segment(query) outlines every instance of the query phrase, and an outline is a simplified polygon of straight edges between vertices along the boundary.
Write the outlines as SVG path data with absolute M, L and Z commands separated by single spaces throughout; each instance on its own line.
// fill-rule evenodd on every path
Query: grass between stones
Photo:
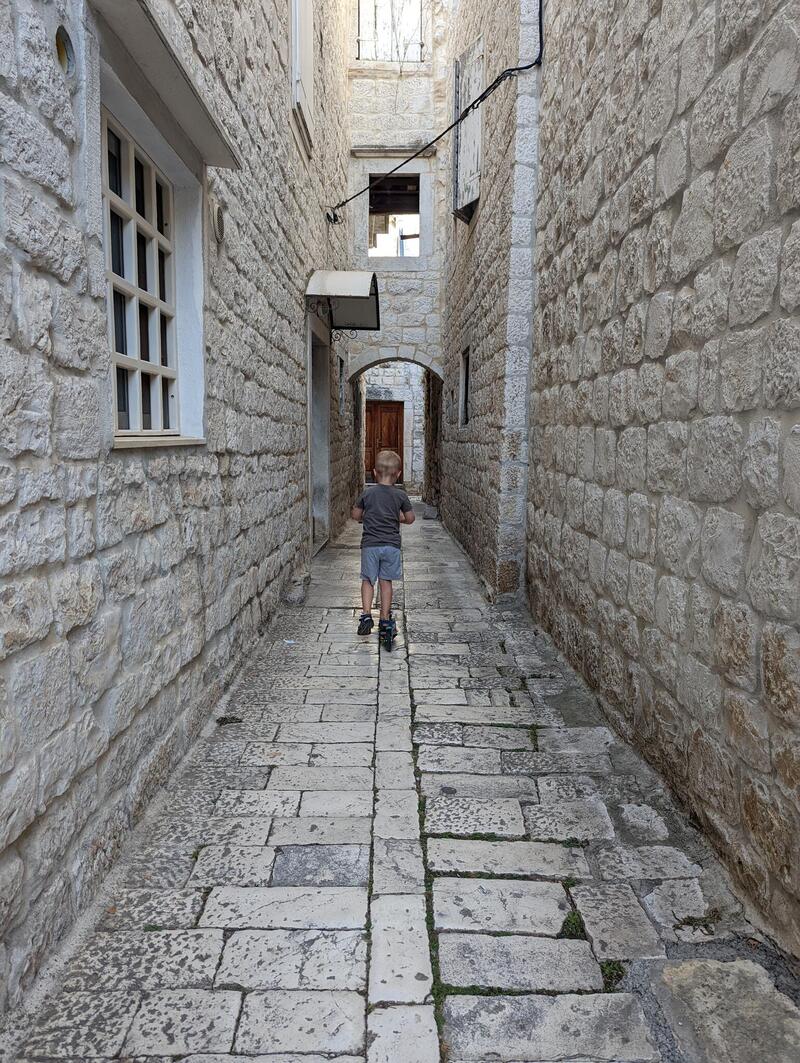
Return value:
M 566 914 L 560 930 L 556 937 L 563 939 L 587 940 L 587 936 L 583 919 L 581 915 L 576 909 Z
M 622 962 L 615 960 L 603 961 L 600 964 L 603 981 L 604 991 L 610 993 L 616 991 L 626 972 L 625 966 Z

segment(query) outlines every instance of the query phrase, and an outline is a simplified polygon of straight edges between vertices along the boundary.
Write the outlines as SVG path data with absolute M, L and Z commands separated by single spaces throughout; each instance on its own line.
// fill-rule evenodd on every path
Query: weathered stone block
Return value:
M 716 507 L 710 507 L 707 511 L 703 525 L 701 541 L 702 573 L 707 582 L 722 593 L 737 596 L 744 569 L 746 524 L 744 518 L 737 513 Z
M 697 178 L 684 192 L 680 216 L 673 229 L 670 259 L 670 269 L 672 280 L 678 282 L 699 266 L 713 252 L 715 227 L 714 214 L 714 174 L 706 173 Z
M 758 520 L 749 556 L 746 588 L 751 601 L 755 608 L 769 615 L 791 620 L 796 619 L 798 603 L 798 581 L 800 577 L 800 520 L 784 516 L 779 513 L 764 513 Z
M 745 496 L 754 509 L 766 509 L 778 500 L 780 489 L 780 450 L 781 432 L 779 422 L 770 418 L 765 418 L 751 423 L 750 432 L 743 451 L 742 472 Z
M 777 284 L 782 235 L 780 229 L 775 229 L 749 240 L 740 247 L 734 269 L 730 300 L 729 316 L 731 324 L 748 324 L 770 311 Z
M 763 119 L 758 125 L 748 128 L 730 148 L 719 171 L 716 184 L 714 207 L 714 229 L 716 245 L 723 250 L 741 242 L 761 227 L 769 213 L 772 193 L 771 171 L 773 160 L 773 145 L 768 123 Z
M 764 362 L 764 402 L 768 407 L 792 410 L 800 408 L 800 359 L 797 354 L 800 349 L 800 324 L 790 319 L 778 319 L 771 324 L 767 331 L 767 341 Z
M 693 504 L 671 496 L 666 496 L 662 502 L 659 513 L 656 546 L 658 560 L 665 567 L 678 575 L 693 577 L 697 575 L 700 565 L 699 547 L 700 541 L 701 510 Z
M 692 424 L 687 457 L 688 489 L 691 498 L 704 501 L 725 501 L 738 494 L 741 484 L 741 457 L 743 442 L 743 431 L 739 424 L 729 417 L 709 417 Z

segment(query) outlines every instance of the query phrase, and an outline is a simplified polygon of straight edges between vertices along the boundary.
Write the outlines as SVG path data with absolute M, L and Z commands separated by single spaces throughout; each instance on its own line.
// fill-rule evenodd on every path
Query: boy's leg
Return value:
M 381 620 L 388 620 L 390 615 L 392 602 L 393 589 L 392 580 L 380 579 L 380 616 Z
M 373 584 L 368 579 L 362 579 L 361 587 L 362 610 L 364 615 L 371 614 L 374 594 Z

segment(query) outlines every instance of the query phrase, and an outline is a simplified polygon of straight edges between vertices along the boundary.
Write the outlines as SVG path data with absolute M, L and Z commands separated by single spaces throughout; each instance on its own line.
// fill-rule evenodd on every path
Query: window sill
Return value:
M 206 445 L 206 440 L 202 438 L 178 436 L 154 435 L 123 435 L 114 437 L 113 450 L 132 449 L 201 446 Z
M 396 61 L 356 59 L 351 59 L 348 74 L 352 77 L 364 77 L 368 78 L 379 76 L 391 77 L 404 76 L 433 76 L 433 65 L 430 60 L 414 61 L 409 60 L 401 62 Z

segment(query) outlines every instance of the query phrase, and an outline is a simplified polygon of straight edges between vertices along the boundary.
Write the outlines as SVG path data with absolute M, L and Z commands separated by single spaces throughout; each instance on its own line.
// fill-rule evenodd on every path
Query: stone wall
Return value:
M 100 116 L 98 46 L 91 9 L 80 0 L 17 0 L 0 4 L 1 229 L 2 347 L 0 358 L 0 933 L 0 1009 L 18 1001 L 48 951 L 89 901 L 142 809 L 188 748 L 234 667 L 272 615 L 283 588 L 308 558 L 305 288 L 311 269 L 347 265 L 348 229 L 328 230 L 322 207 L 343 194 L 349 145 L 346 100 L 346 13 L 340 0 L 317 0 L 316 65 L 317 133 L 310 162 L 298 146 L 290 124 L 288 4 L 152 0 L 153 12 L 212 113 L 221 119 L 242 160 L 241 171 L 211 171 L 207 182 L 226 212 L 226 243 L 205 238 L 205 446 L 112 451 L 112 404 L 100 198 Z M 55 34 L 62 21 L 75 48 L 75 69 L 66 77 L 56 59 Z M 344 449 L 334 454 L 334 482 L 341 496 L 355 475 Z M 352 390 L 346 388 L 342 424 L 352 425 Z M 334 520 L 341 524 L 350 498 L 335 499 Z
M 411 363 L 396 361 L 375 366 L 363 375 L 366 386 L 366 401 L 396 401 L 404 403 L 404 427 L 403 444 L 404 482 L 406 489 L 416 492 L 421 488 L 424 475 L 425 451 L 425 397 L 423 385 L 423 376 L 426 371 L 421 366 Z
M 769 916 L 791 948 L 800 949 L 800 866 L 796 853 L 800 776 L 800 256 L 800 43 L 800 6 L 795 2 L 633 0 L 600 4 L 574 1 L 548 5 L 543 79 L 537 251 L 538 304 L 534 361 L 528 568 L 531 601 L 536 615 L 600 695 L 620 731 L 632 738 L 689 803 L 760 910 Z
M 443 521 L 467 551 L 491 594 L 513 594 L 521 588 L 524 576 L 527 469 L 527 397 L 533 294 L 531 289 L 533 218 L 536 180 L 537 74 L 531 73 L 507 82 L 482 105 L 482 151 L 480 203 L 469 225 L 450 217 L 447 232 L 443 334 L 444 374 L 441 513 Z M 532 59 L 538 51 L 537 12 L 530 0 L 488 5 L 480 0 L 463 0 L 455 10 L 450 43 L 451 58 L 457 58 L 481 36 L 484 42 L 486 86 L 504 69 Z M 465 348 L 470 348 L 470 415 L 468 424 L 460 424 L 461 361 Z M 452 203 L 452 179 L 447 199 Z
M 355 192 L 369 184 L 370 175 L 387 172 L 431 139 L 448 123 L 451 108 L 446 47 L 450 0 L 423 0 L 426 46 L 423 63 L 394 63 L 357 60 L 357 0 L 351 0 L 351 54 L 349 100 L 351 127 L 350 193 Z M 420 174 L 421 195 L 421 244 L 419 257 L 394 259 L 368 256 L 368 194 L 363 195 L 346 208 L 351 223 L 354 268 L 376 270 L 381 298 L 381 331 L 361 333 L 351 344 L 352 365 L 361 368 L 398 359 L 427 367 L 441 364 L 441 277 L 444 230 L 450 221 L 446 201 L 446 165 L 435 151 L 405 166 L 403 172 Z

